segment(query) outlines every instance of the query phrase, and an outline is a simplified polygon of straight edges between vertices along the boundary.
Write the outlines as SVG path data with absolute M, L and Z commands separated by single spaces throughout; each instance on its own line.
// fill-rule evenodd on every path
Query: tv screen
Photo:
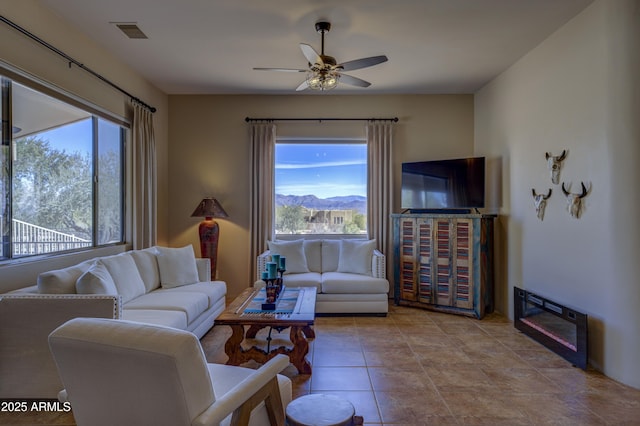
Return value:
M 412 162 L 402 163 L 402 183 L 401 204 L 403 209 L 420 210 L 459 209 L 470 209 L 484 207 L 485 177 L 485 157 L 473 157 L 457 159 L 433 161 Z

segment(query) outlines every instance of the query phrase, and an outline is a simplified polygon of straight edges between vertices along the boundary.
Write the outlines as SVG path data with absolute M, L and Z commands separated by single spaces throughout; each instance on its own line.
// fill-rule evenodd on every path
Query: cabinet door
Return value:
M 447 306 L 452 306 L 451 287 L 452 289 L 452 243 L 451 236 L 453 231 L 452 226 L 452 221 L 448 219 L 434 219 L 435 235 L 434 239 L 436 253 L 435 264 L 436 291 L 435 304 Z
M 433 220 L 425 218 L 417 218 L 416 231 L 418 248 L 417 253 L 416 271 L 418 284 L 418 297 L 420 302 L 432 304 L 435 303 L 434 297 L 432 261 L 433 255 Z
M 399 243 L 400 259 L 400 273 L 399 275 L 401 299 L 413 301 L 417 300 L 416 276 L 415 272 L 416 268 L 417 245 L 415 236 L 416 234 L 416 219 L 412 218 L 400 218 L 400 239 Z
M 469 309 L 473 309 L 473 293 L 474 289 L 473 274 L 473 221 L 470 219 L 455 219 L 453 223 L 454 227 L 453 252 L 453 290 L 454 306 Z

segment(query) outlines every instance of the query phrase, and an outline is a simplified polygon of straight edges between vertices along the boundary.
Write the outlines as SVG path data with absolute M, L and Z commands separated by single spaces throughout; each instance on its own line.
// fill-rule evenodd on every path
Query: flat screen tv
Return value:
M 485 157 L 472 157 L 467 158 L 433 161 L 407 162 L 402 164 L 402 182 L 401 203 L 402 209 L 415 211 L 444 210 L 468 210 L 484 207 L 485 195 Z

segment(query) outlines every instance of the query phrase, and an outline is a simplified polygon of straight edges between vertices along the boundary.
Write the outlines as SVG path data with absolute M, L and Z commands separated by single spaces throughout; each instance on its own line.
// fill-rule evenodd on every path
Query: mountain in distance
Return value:
M 276 194 L 276 206 L 291 205 L 299 205 L 308 209 L 323 210 L 354 210 L 362 214 L 366 214 L 366 197 L 355 195 L 330 197 L 323 199 L 311 194 L 301 196 Z

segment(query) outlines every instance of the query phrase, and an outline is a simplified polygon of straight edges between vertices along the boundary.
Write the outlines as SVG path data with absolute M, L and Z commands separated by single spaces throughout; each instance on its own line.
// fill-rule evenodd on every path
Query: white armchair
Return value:
M 77 425 L 105 426 L 118 424 L 153 425 L 284 425 L 284 411 L 292 396 L 291 380 L 279 374 L 290 362 L 286 356 L 280 354 L 257 370 L 217 364 L 208 364 L 197 337 L 190 332 L 159 326 L 119 320 L 84 318 L 76 318 L 55 329 L 49 337 L 49 344 L 65 388 L 59 395 L 59 400 L 70 402 Z

